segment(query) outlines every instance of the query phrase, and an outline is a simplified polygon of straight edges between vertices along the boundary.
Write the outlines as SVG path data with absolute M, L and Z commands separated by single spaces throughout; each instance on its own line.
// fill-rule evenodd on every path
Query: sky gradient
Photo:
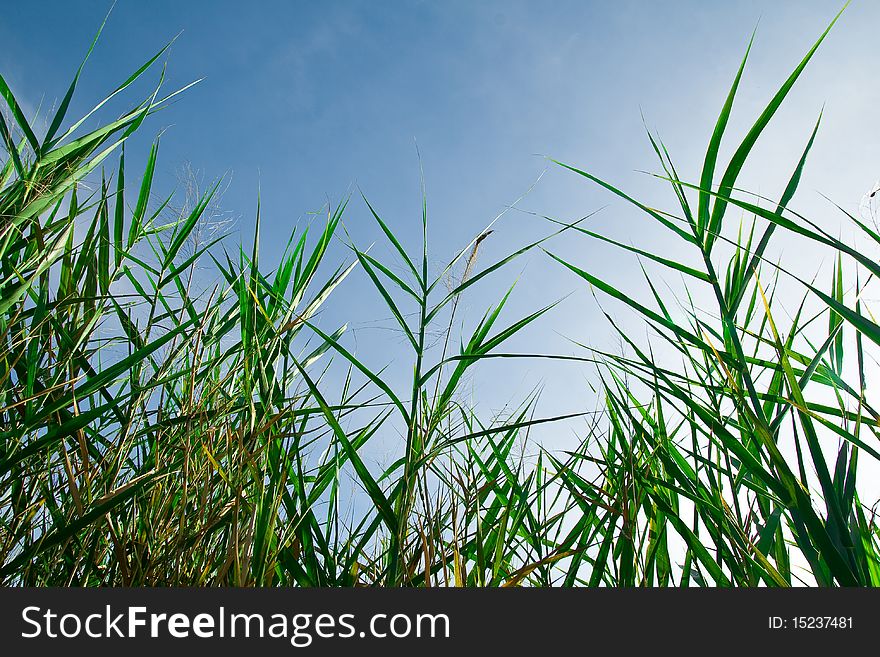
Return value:
M 71 114 L 87 109 L 166 42 L 182 31 L 168 54 L 168 87 L 206 78 L 169 109 L 154 117 L 130 151 L 140 152 L 162 128 L 158 189 L 171 190 L 189 165 L 204 183 L 226 176 L 221 208 L 234 219 L 233 240 L 250 241 L 258 188 L 263 202 L 263 257 L 276 260 L 294 223 L 360 189 L 410 248 L 419 248 L 420 195 L 418 146 L 426 182 L 433 263 L 442 264 L 545 173 L 531 193 L 497 225 L 480 256 L 485 265 L 551 228 L 531 212 L 571 220 L 603 208 L 590 222 L 591 230 L 660 250 L 669 236 L 604 191 L 548 162 L 548 156 L 591 171 L 648 202 L 672 209 L 674 200 L 665 187 L 639 171 L 658 169 L 644 126 L 660 133 L 683 177 L 696 181 L 711 130 L 753 30 L 758 29 L 728 132 L 739 138 L 840 8 L 838 1 L 638 2 L 180 2 L 119 0 L 83 77 Z M 773 197 L 779 195 L 823 106 L 824 119 L 794 207 L 807 209 L 819 224 L 839 231 L 840 218 L 820 192 L 854 213 L 880 174 L 877 128 L 880 3 L 860 0 L 846 11 L 759 143 L 742 179 L 745 188 Z M 0 69 L 29 111 L 58 102 L 109 5 L 106 1 L 8 3 L 0 20 Z M 568 338 L 602 348 L 616 348 L 613 334 L 585 286 L 538 251 L 516 262 L 462 303 L 470 325 L 519 277 L 507 314 L 508 321 L 556 299 L 564 299 L 541 324 L 518 337 L 509 350 L 577 353 Z M 546 413 L 569 411 L 590 397 L 587 372 L 568 365 L 493 364 L 473 381 L 493 407 L 521 396 L 543 381 Z M 361 354 L 374 366 L 389 362 L 387 314 L 363 274 L 348 280 L 320 321 L 329 327 L 348 321 Z M 637 261 L 586 238 L 568 238 L 552 243 L 553 250 L 637 294 L 645 294 Z M 381 237 L 362 202 L 354 200 L 344 222 L 353 239 L 363 248 Z M 815 272 L 822 261 L 803 258 L 804 271 Z M 722 162 L 737 144 L 729 138 L 722 149 Z M 31 44 L 34 26 L 40 25 L 40 48 Z

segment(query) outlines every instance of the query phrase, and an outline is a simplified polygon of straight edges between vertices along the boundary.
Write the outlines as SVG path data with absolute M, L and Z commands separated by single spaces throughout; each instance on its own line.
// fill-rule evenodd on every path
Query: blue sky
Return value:
M 840 7 L 838 0 L 695 2 L 224 2 L 119 0 L 85 73 L 72 112 L 86 109 L 177 33 L 183 31 L 168 55 L 168 86 L 206 79 L 145 128 L 144 143 L 165 127 L 160 154 L 160 185 L 170 191 L 187 163 L 207 182 L 227 176 L 222 208 L 238 219 L 233 231 L 249 242 L 258 186 L 262 194 L 264 257 L 276 259 L 294 223 L 360 187 L 409 246 L 417 249 L 420 206 L 418 144 L 427 185 L 433 263 L 444 262 L 548 169 L 520 208 L 569 220 L 606 206 L 589 226 L 616 238 L 662 249 L 667 236 L 606 192 L 554 166 L 544 156 L 569 162 L 610 180 L 648 202 L 671 209 L 674 202 L 664 187 L 638 171 L 657 169 L 641 120 L 660 132 L 684 177 L 695 181 L 712 127 L 753 29 L 758 33 L 731 122 L 730 133 L 740 137 Z M 823 124 L 797 200 L 822 225 L 838 226 L 839 220 L 819 191 L 852 211 L 880 175 L 877 128 L 880 3 L 856 0 L 842 18 L 759 143 L 743 178 L 746 188 L 777 196 L 824 104 Z M 0 19 L 0 69 L 28 108 L 50 105 L 61 97 L 109 2 L 9 2 Z M 515 263 L 463 303 L 471 324 L 517 276 L 520 280 L 509 307 L 509 320 L 556 299 L 566 298 L 542 323 L 521 336 L 510 348 L 576 353 L 565 337 L 606 348 L 616 344 L 590 293 L 575 279 L 538 252 Z M 546 412 L 570 410 L 588 397 L 589 372 L 537 363 L 494 365 L 473 381 L 495 406 L 546 381 Z M 362 274 L 347 282 L 321 321 L 331 325 L 348 320 L 365 359 L 377 366 L 391 359 L 386 333 L 372 327 L 387 316 Z M 553 249 L 639 295 L 644 293 L 637 262 L 587 239 L 565 238 Z M 484 265 L 549 228 L 533 215 L 511 211 L 484 246 Z M 362 247 L 380 238 L 362 203 L 354 202 L 345 225 Z M 728 138 L 722 158 L 737 144 Z M 814 272 L 819 260 L 803 263 Z

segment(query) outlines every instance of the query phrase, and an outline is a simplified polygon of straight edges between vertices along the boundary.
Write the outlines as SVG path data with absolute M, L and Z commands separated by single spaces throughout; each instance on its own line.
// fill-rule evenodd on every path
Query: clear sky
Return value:
M 546 162 L 545 155 L 586 168 L 649 202 L 671 210 L 674 200 L 665 187 L 637 171 L 658 169 L 641 120 L 661 133 L 683 177 L 696 181 L 712 127 L 754 27 L 758 32 L 731 123 L 730 134 L 740 136 L 842 5 L 840 0 L 641 1 L 467 2 L 252 2 L 119 0 L 81 82 L 73 113 L 99 99 L 174 35 L 183 31 L 168 55 L 168 86 L 206 79 L 145 127 L 145 139 L 163 130 L 159 185 L 169 191 L 187 163 L 207 182 L 225 175 L 229 181 L 221 207 L 238 220 L 234 230 L 249 241 L 258 186 L 262 187 L 264 257 L 276 259 L 295 221 L 360 187 L 409 247 L 418 248 L 420 191 L 416 141 L 426 173 L 433 262 L 442 263 L 549 169 L 520 208 L 568 220 L 607 206 L 590 223 L 592 229 L 651 248 L 667 238 L 645 219 L 595 186 Z M 761 140 L 743 177 L 746 188 L 777 197 L 824 103 L 824 121 L 795 204 L 825 226 L 838 226 L 839 220 L 819 191 L 853 212 L 880 175 L 878 115 L 880 2 L 856 0 L 844 15 Z M 5 2 L 0 19 L 0 70 L 30 110 L 60 98 L 110 3 L 103 1 Z M 613 335 L 584 286 L 538 252 L 516 263 L 464 303 L 471 324 L 516 276 L 521 276 L 507 320 L 573 292 L 542 323 L 520 336 L 510 349 L 577 352 L 562 336 L 613 349 Z M 546 380 L 546 412 L 579 410 L 590 374 L 571 365 L 492 364 L 476 380 L 492 405 L 521 395 Z M 388 362 L 404 344 L 375 326 L 389 316 L 361 273 L 347 282 L 321 320 L 329 327 L 348 320 L 365 360 L 376 366 Z M 553 249 L 638 295 L 645 294 L 636 260 L 586 239 L 565 238 Z M 483 265 L 549 229 L 545 222 L 525 213 L 509 213 L 484 245 Z M 359 200 L 346 216 L 346 227 L 362 247 L 381 237 Z M 807 271 L 815 271 L 820 261 L 807 261 Z M 727 139 L 723 158 L 736 144 Z

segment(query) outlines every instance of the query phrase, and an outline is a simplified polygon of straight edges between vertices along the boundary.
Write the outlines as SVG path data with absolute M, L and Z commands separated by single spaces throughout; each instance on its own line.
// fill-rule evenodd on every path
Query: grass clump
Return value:
M 82 119 L 63 129 L 79 73 L 40 138 L 0 77 L 10 119 L 0 118 L 6 157 L 0 175 L 0 339 L 0 580 L 14 585 L 471 586 L 872 585 L 880 583 L 877 523 L 859 495 L 860 462 L 877 460 L 878 415 L 867 396 L 865 357 L 880 333 L 863 299 L 878 270 L 876 259 L 789 209 L 816 134 L 814 128 L 780 198 L 772 202 L 743 193 L 736 184 L 752 148 L 821 42 L 827 30 L 771 100 L 723 168 L 717 162 L 745 59 L 722 109 L 697 184 L 680 179 L 662 142 L 650 137 L 679 207 L 673 213 L 654 209 L 584 170 L 561 165 L 627 201 L 669 230 L 702 264 L 697 268 L 669 255 L 612 241 L 576 222 L 557 222 L 548 236 L 484 266 L 476 257 L 491 225 L 436 272 L 429 265 L 429 212 L 423 199 L 421 249 L 407 251 L 377 209 L 362 199 L 397 262 L 384 262 L 349 241 L 350 261 L 333 269 L 325 261 L 350 202 L 331 208 L 319 229 L 297 226 L 278 265 L 270 271 L 260 263 L 258 202 L 254 243 L 246 250 L 204 231 L 217 186 L 175 209 L 176 197 L 157 198 L 152 187 L 159 145 L 154 142 L 140 176 L 125 162 L 125 141 L 179 92 L 162 95 L 162 82 L 135 108 L 83 135 L 88 118 L 155 68 L 161 50 Z M 631 307 L 652 327 L 652 344 L 641 344 L 620 330 L 626 353 L 589 352 L 584 356 L 504 353 L 503 344 L 552 310 L 553 300 L 515 321 L 501 321 L 512 288 L 466 332 L 456 330 L 461 296 L 520 256 L 543 250 L 595 290 Z M 603 412 L 540 418 L 535 397 L 489 421 L 463 400 L 462 381 L 482 360 L 499 357 L 562 359 L 597 369 Z M 403 339 L 412 374 L 401 390 L 386 373 L 366 365 L 346 340 L 346 326 L 322 328 L 315 315 L 351 273 L 366 277 Z M 676 307 L 646 278 L 651 301 L 643 303 L 593 272 L 553 254 L 552 237 L 562 232 L 603 240 L 686 279 L 686 292 Z M 823 287 L 766 258 L 771 240 L 783 232 L 819 245 L 835 257 L 833 279 Z M 587 417 L 582 443 L 572 452 L 526 449 L 529 427 Z M 400 435 L 398 458 L 382 469 L 365 457 L 371 439 Z M 777 299 L 788 283 L 803 291 L 796 312 L 786 315 Z M 874 248 L 880 240 L 877 230 L 849 216 Z M 701 311 L 689 294 L 700 288 L 716 307 Z M 731 232 L 731 208 L 748 217 Z M 199 264 L 214 273 L 205 286 Z

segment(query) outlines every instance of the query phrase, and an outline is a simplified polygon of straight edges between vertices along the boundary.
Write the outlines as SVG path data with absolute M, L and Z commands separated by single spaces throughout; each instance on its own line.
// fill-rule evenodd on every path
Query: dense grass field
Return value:
M 158 138 L 145 161 L 126 160 L 125 143 L 133 134 L 151 130 L 151 116 L 187 89 L 164 89 L 161 49 L 82 118 L 67 116 L 80 72 L 50 115 L 26 116 L 2 76 L 0 203 L 0 581 L 7 585 L 456 586 L 880 586 L 880 532 L 867 479 L 877 470 L 879 417 L 867 388 L 880 336 L 870 303 L 879 273 L 880 226 L 839 209 L 840 224 L 857 227 L 861 241 L 848 243 L 790 208 L 820 123 L 790 158 L 790 182 L 772 199 L 739 190 L 737 181 L 757 141 L 825 38 L 826 30 L 743 135 L 728 134 L 727 124 L 746 62 L 736 71 L 699 171 L 680 175 L 661 140 L 648 134 L 657 156 L 656 183 L 669 186 L 669 209 L 654 208 L 573 164 L 552 165 L 638 209 L 677 238 L 681 255 L 611 240 L 580 223 L 546 219 L 546 237 L 490 263 L 479 255 L 482 231 L 444 267 L 431 266 L 427 205 L 423 205 L 423 244 L 412 253 L 396 238 L 394 222 L 359 194 L 328 210 L 324 220 L 295 228 L 277 268 L 260 264 L 260 205 L 253 244 L 241 247 L 212 227 L 207 212 L 221 183 L 196 198 L 165 194 L 152 183 L 160 151 Z M 527 253 L 547 258 L 595 293 L 597 314 L 613 301 L 640 317 L 649 330 L 630 336 L 607 315 L 624 348 L 612 354 L 583 345 L 579 355 L 506 351 L 508 339 L 554 313 L 553 299 L 535 299 L 533 313 L 510 318 L 504 298 L 485 310 L 473 330 L 459 331 L 459 303 L 486 277 L 504 281 L 510 263 Z M 491 358 L 567 360 L 599 377 L 600 410 L 574 407 L 564 416 L 543 417 L 536 397 L 513 401 L 503 416 L 484 417 L 461 388 L 472 370 Z M 403 340 L 410 380 L 403 388 L 362 362 L 343 325 L 330 333 L 314 320 L 348 278 L 359 276 L 373 284 L 378 316 L 392 316 Z M 675 274 L 679 290 L 661 290 L 647 274 L 642 289 L 618 289 L 606 282 L 607 273 L 554 254 L 554 236 L 604 242 Z M 830 277 L 803 278 L 789 262 L 765 259 L 770 243 L 781 238 L 822 250 L 835 265 Z M 347 237 L 344 219 L 355 203 L 372 216 L 395 257 L 384 261 Z M 580 446 L 567 451 L 540 448 L 528 439 L 533 425 L 551 432 L 564 421 L 579 431 Z M 368 457 L 370 440 L 398 443 L 396 460 L 382 468 Z M 130 94 L 151 75 L 155 91 L 138 103 Z M 95 125 L 108 106 L 130 106 L 114 120 Z M 720 161 L 722 138 L 738 145 L 729 161 Z M 336 242 L 347 246 L 349 258 L 333 262 Z

